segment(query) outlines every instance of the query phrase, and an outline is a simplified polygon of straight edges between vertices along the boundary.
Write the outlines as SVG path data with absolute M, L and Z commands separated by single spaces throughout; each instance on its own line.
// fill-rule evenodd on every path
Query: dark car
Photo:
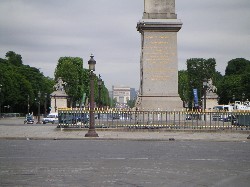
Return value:
M 232 122 L 232 124 L 235 124 L 237 119 L 236 118 L 234 115 L 229 115 L 226 117 L 221 119 L 221 121 L 228 122 Z
M 34 122 L 33 117 L 34 116 L 30 115 L 25 117 L 27 118 L 24 120 L 24 124 L 33 124 Z
M 89 118 L 88 114 L 84 113 L 80 115 L 73 116 L 73 122 L 74 120 L 77 124 L 77 122 L 81 122 L 81 123 L 85 124 L 89 122 Z

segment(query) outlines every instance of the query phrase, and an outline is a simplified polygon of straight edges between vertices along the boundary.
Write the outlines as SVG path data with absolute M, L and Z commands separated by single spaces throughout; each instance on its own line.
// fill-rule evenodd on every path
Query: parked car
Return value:
M 233 125 L 236 121 L 236 117 L 233 115 L 229 115 L 221 119 L 221 121 L 228 122 L 232 122 Z
M 80 116 L 76 116 L 74 119 L 77 121 L 75 122 L 80 122 L 85 124 L 89 122 L 89 115 L 87 114 L 83 114 Z
M 79 122 L 83 123 L 84 124 L 88 123 L 89 119 L 89 118 L 88 114 L 84 113 L 80 115 L 76 115 L 69 113 L 60 113 L 59 119 L 59 123 L 68 124 L 75 124 Z

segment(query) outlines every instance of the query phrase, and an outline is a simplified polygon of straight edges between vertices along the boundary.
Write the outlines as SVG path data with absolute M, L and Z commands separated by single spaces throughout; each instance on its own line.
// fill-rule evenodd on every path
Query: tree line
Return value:
M 90 81 L 90 73 L 89 69 L 87 69 L 83 68 L 83 62 L 82 58 L 76 57 L 61 57 L 58 61 L 57 67 L 56 67 L 54 75 L 56 80 L 60 77 L 63 81 L 67 83 L 65 87 L 65 91 L 70 97 L 70 106 L 74 107 L 82 105 L 84 105 L 88 104 L 88 100 L 86 99 L 90 97 L 89 83 Z M 100 89 L 98 85 L 98 81 L 99 77 L 98 76 L 94 74 L 94 99 L 97 105 L 98 106 L 105 107 L 110 105 L 110 99 L 108 90 L 105 85 L 105 83 L 102 79 L 102 83 Z M 100 90 L 100 99 L 99 96 L 99 88 Z
M 85 98 L 89 98 L 89 70 L 84 68 L 83 67 L 83 60 L 78 57 L 61 57 L 58 62 L 56 69 L 54 73 L 55 79 L 50 78 L 43 75 L 38 68 L 32 67 L 28 65 L 23 65 L 22 56 L 12 51 L 6 52 L 5 58 L 0 58 L 0 103 L 1 113 L 8 112 L 17 113 L 32 113 L 37 114 L 39 103 L 40 101 L 41 113 L 49 113 L 50 109 L 50 95 L 54 90 L 53 88 L 58 78 L 61 77 L 63 81 L 68 83 L 65 90 L 69 97 L 69 106 L 74 107 L 81 102 L 85 103 L 87 100 L 83 101 L 83 94 Z M 98 87 L 97 82 L 98 78 L 95 74 L 95 101 L 103 106 L 109 105 L 110 101 L 109 95 L 104 80 L 101 88 L 101 101 L 98 100 Z
M 235 101 L 239 101 L 246 100 L 250 97 L 250 61 L 243 58 L 238 58 L 230 60 L 227 65 L 224 76 L 219 72 L 215 70 L 216 64 L 216 60 L 213 58 L 206 59 L 200 58 L 193 58 L 187 60 L 187 70 L 183 70 L 179 71 L 179 94 L 183 102 L 188 103 L 189 108 L 191 108 L 194 99 L 193 90 L 195 87 L 198 91 L 199 103 L 201 107 L 201 99 L 204 95 L 203 80 L 212 79 L 213 85 L 217 88 L 216 92 L 219 100 L 219 104 L 226 104 L 231 103 Z
M 22 59 L 21 55 L 17 54 L 12 51 L 8 51 L 5 56 L 5 59 L 0 58 L 0 87 L 1 85 L 0 98 L 1 112 L 27 113 L 29 109 L 29 111 L 37 111 L 38 102 L 38 92 L 42 93 L 41 98 L 41 103 L 45 102 L 45 94 L 51 94 L 54 83 L 54 80 L 48 77 L 45 77 L 42 72 L 38 69 L 34 67 L 30 67 L 29 65 L 24 65 Z

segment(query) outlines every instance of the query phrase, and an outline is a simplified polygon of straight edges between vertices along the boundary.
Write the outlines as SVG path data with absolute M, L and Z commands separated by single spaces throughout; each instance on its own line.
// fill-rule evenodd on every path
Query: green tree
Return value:
M 134 99 L 129 100 L 127 102 L 127 106 L 128 104 L 129 108 L 133 108 L 135 105 L 136 100 Z
M 183 102 L 185 102 L 185 103 L 189 101 L 189 89 L 190 85 L 189 87 L 188 76 L 188 72 L 186 70 L 182 70 L 178 72 L 178 92 L 180 97 Z
M 203 85 L 202 87 L 203 81 L 204 79 L 208 79 L 207 80 L 211 78 L 213 81 L 214 83 L 214 79 L 216 74 L 215 66 L 216 68 L 216 60 L 213 58 L 206 59 L 200 58 L 192 58 L 187 60 L 187 73 L 188 77 L 187 79 L 189 86 L 188 91 L 189 89 L 189 97 L 188 95 L 189 101 L 193 101 L 193 90 L 194 88 L 198 90 L 198 95 L 199 99 L 201 99 L 203 95 Z M 191 104 L 188 105 L 191 106 Z
M 110 106 L 111 104 L 111 98 L 109 96 L 109 92 L 104 83 L 103 90 L 103 100 L 104 104 L 103 102 L 104 106 Z
M 109 94 L 108 90 L 105 85 L 105 83 L 103 80 L 103 84 L 101 86 L 101 103 L 103 104 L 101 104 L 104 108 L 104 106 L 108 106 L 110 105 L 110 101 Z M 98 79 L 99 77 L 98 76 L 94 74 L 94 97 L 97 104 L 99 101 L 99 94 L 98 96 L 99 92 Z M 89 83 L 88 86 L 89 88 Z M 87 80 L 89 80 L 88 78 Z
M 249 94 L 250 86 L 250 61 L 247 60 L 243 58 L 235 58 L 237 59 L 230 60 L 226 68 L 225 75 L 220 83 L 218 87 L 218 93 L 220 97 L 220 103 L 223 104 L 228 104 L 229 102 L 233 102 L 233 98 L 236 100 L 241 101 L 242 99 L 242 94 L 245 94 L 245 98 L 248 99 L 250 98 L 250 92 Z
M 237 58 L 229 61 L 225 71 L 225 74 L 226 76 L 235 75 L 243 74 L 246 70 L 247 66 L 249 66 L 250 65 L 250 61 L 247 60 L 243 58 Z
M 14 53 L 16 52 L 10 51 L 6 53 L 6 57 L 8 62 L 9 63 L 16 66 L 21 66 L 23 64 L 21 55 Z
M 225 76 L 221 82 L 219 86 L 217 91 L 220 97 L 220 103 L 223 104 L 228 104 L 230 101 L 233 102 L 233 95 L 237 101 L 240 97 L 241 98 L 242 89 L 241 84 L 241 76 L 239 75 L 234 75 L 232 76 Z
M 242 76 L 241 82 L 242 86 L 243 84 L 242 95 L 244 92 L 246 99 L 250 100 L 250 91 L 249 93 L 250 89 L 250 71 L 247 71 L 249 72 L 245 72 Z M 250 70 L 250 66 L 246 69 L 249 69 Z
M 61 57 L 58 62 L 55 72 L 55 80 L 56 80 L 60 77 L 61 77 L 63 81 L 67 83 L 66 87 L 65 88 L 66 93 L 72 98 L 72 103 L 75 107 L 76 102 L 85 104 L 85 101 L 82 101 L 83 96 L 84 92 L 86 94 L 86 98 L 89 98 L 90 94 L 89 84 L 90 82 L 90 71 L 87 69 L 83 68 L 83 62 L 81 58 L 77 57 Z M 108 105 L 109 103 L 109 97 L 108 90 L 105 86 L 104 82 L 103 82 L 101 90 L 101 98 L 102 106 Z M 99 94 L 98 96 L 99 91 L 98 82 L 98 76 L 94 74 L 93 73 L 94 79 L 94 99 L 98 104 Z
M 71 99 L 71 105 L 81 101 L 84 91 L 84 86 L 83 82 L 84 78 L 83 79 L 84 74 L 83 69 L 83 61 L 81 58 L 77 57 L 61 57 L 58 61 L 57 67 L 56 67 L 54 75 L 55 75 L 55 80 L 58 80 L 59 76 L 62 80 L 68 84 L 65 87 L 65 91 Z
M 37 106 L 35 102 L 35 98 L 37 97 L 38 91 L 45 93 L 51 93 L 53 85 L 53 80 L 49 78 L 44 76 L 39 70 L 39 69 L 22 64 L 22 59 L 21 55 L 17 54 L 11 51 L 6 53 L 6 59 L 0 59 L 0 84 L 2 85 L 1 102 L 2 106 L 11 106 L 11 112 L 27 113 L 28 96 L 32 112 L 33 111 L 37 110 Z

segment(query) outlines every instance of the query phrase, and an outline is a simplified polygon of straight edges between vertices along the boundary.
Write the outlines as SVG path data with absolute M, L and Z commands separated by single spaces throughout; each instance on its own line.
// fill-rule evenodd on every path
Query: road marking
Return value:
M 110 157 L 112 158 L 103 158 L 101 159 L 112 160 L 123 160 L 127 159 L 132 160 L 147 160 L 150 158 L 124 158 L 120 157 L 114 158 Z
M 225 161 L 222 159 L 190 159 L 188 160 L 199 161 Z
M 112 160 L 125 160 L 127 158 L 103 158 L 101 159 Z
M 128 159 L 135 160 L 148 160 L 148 158 L 130 158 Z

